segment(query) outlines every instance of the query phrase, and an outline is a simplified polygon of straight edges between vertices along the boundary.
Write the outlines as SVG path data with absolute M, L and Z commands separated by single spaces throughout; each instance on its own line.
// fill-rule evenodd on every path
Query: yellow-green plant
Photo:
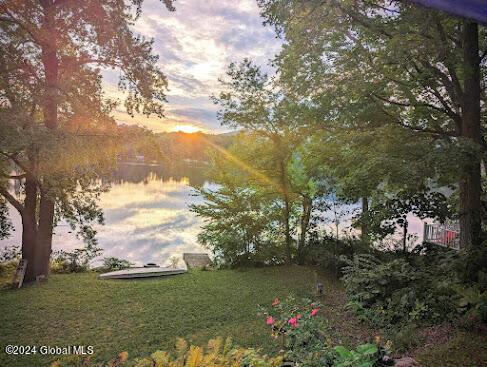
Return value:
M 91 367 L 99 366 L 114 367 L 128 366 L 141 367 L 240 367 L 246 366 L 259 367 L 279 367 L 282 363 L 282 357 L 269 357 L 265 355 L 261 355 L 258 350 L 241 348 L 233 344 L 231 337 L 224 340 L 220 337 L 209 341 L 206 347 L 194 346 L 188 346 L 187 342 L 183 339 L 178 339 L 176 343 L 176 349 L 175 353 L 169 353 L 165 351 L 156 351 L 149 356 L 143 358 L 129 359 L 128 352 L 122 352 L 115 358 L 102 364 L 94 363 L 89 359 L 73 358 L 60 359 L 51 364 L 51 367 L 72 367 L 76 366 Z

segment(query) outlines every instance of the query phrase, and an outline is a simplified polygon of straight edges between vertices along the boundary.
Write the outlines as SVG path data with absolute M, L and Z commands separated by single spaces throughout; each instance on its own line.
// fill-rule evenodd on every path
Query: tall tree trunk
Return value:
M 297 257 L 298 263 L 302 263 L 304 254 L 304 248 L 306 244 L 306 237 L 310 220 L 311 213 L 312 207 L 312 199 L 308 196 L 305 195 L 303 198 L 302 207 L 303 212 L 301 217 L 300 226 L 300 234 L 297 251 Z
M 52 245 L 52 239 L 54 215 L 54 202 L 45 192 L 41 192 L 41 195 L 39 211 L 39 223 L 37 235 L 38 252 L 36 258 L 36 270 L 37 276 L 42 275 L 47 277 L 49 273 L 49 268 Z
M 368 227 L 366 222 L 363 217 L 368 212 L 369 208 L 368 198 L 365 195 L 362 199 L 362 213 L 361 232 L 361 236 L 362 242 L 367 243 L 369 243 L 369 238 Z
M 481 158 L 476 154 L 472 154 L 460 182 L 460 246 L 466 248 L 470 254 L 467 266 L 467 276 L 473 280 L 478 270 L 478 261 L 476 257 L 481 244 Z M 463 57 L 464 85 L 462 125 L 461 135 L 475 145 L 480 146 L 482 142 L 480 116 L 480 63 L 479 48 L 478 27 L 476 23 L 465 21 L 463 25 Z
M 53 130 L 57 129 L 58 123 L 59 85 L 59 62 L 57 52 L 57 35 L 55 27 L 55 6 L 52 1 L 46 0 L 41 3 L 44 9 L 44 17 L 42 27 L 45 43 L 42 48 L 42 61 L 45 73 L 45 93 L 43 106 L 43 110 L 45 125 L 48 129 Z M 38 255 L 36 258 L 36 269 L 37 275 L 48 275 L 50 257 L 52 245 L 52 238 L 55 200 L 47 194 L 50 181 L 48 176 L 42 180 L 44 185 L 41 196 L 39 215 L 39 224 L 37 238 Z
M 37 255 L 36 252 L 37 248 L 36 244 L 37 228 L 36 214 L 37 200 L 37 185 L 33 178 L 29 175 L 26 179 L 25 186 L 25 194 L 24 209 L 21 214 L 22 222 L 22 259 L 27 260 L 27 265 L 24 282 L 33 282 L 36 278 L 36 259 Z
M 480 64 L 478 38 L 478 24 L 466 21 L 465 20 L 463 34 L 464 68 L 464 92 L 463 105 L 462 136 L 478 146 L 481 146 L 480 111 Z M 481 164 L 480 157 L 474 154 L 469 159 L 469 163 L 460 182 L 460 242 L 462 247 L 478 246 L 480 242 L 481 218 L 480 214 L 481 204 L 481 175 L 480 168 Z
M 283 218 L 285 229 L 285 235 L 286 255 L 287 263 L 290 264 L 292 263 L 292 239 L 290 231 L 290 201 L 288 188 L 286 176 L 286 168 L 285 163 L 282 159 L 279 164 L 280 164 L 281 186 L 283 196 L 284 204 L 283 214 Z
M 408 251 L 407 246 L 408 225 L 408 222 L 409 221 L 405 220 L 403 230 L 402 247 L 403 253 L 406 254 L 407 254 Z

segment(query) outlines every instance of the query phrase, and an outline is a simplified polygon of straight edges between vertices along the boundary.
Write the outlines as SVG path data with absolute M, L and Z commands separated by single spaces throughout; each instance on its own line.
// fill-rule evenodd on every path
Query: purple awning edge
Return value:
M 444 11 L 453 15 L 473 20 L 480 23 L 487 25 L 487 1 L 483 0 L 464 0 L 460 1 L 456 0 L 410 0 L 410 1 L 419 5 Z

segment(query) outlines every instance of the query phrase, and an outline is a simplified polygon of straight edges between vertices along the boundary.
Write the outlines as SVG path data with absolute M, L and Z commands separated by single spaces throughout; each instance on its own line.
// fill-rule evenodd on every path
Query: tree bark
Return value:
M 361 236 L 362 242 L 367 243 L 369 243 L 369 238 L 368 227 L 366 222 L 364 219 L 364 215 L 368 212 L 369 208 L 368 198 L 365 195 L 362 199 L 362 213 L 361 232 Z
M 464 89 L 462 128 L 461 135 L 470 141 L 475 146 L 480 146 L 482 142 L 480 118 L 480 62 L 478 41 L 478 24 L 466 21 L 464 22 L 463 37 Z M 481 221 L 481 160 L 478 154 L 472 154 L 460 182 L 460 243 L 462 248 L 475 248 L 480 245 Z
M 306 237 L 310 220 L 311 213 L 312 207 L 312 199 L 308 196 L 303 196 L 302 208 L 303 212 L 301 217 L 300 226 L 300 236 L 298 244 L 297 253 L 298 263 L 302 263 L 304 254 L 304 248 L 306 244 Z
M 52 239 L 54 215 L 54 201 L 43 191 L 41 195 L 39 213 L 39 224 L 37 234 L 37 238 L 38 252 L 36 258 L 36 276 L 42 275 L 47 278 L 49 274 L 49 267 L 52 248 Z
M 283 218 L 285 229 L 285 235 L 286 255 L 287 263 L 290 264 L 292 263 L 292 239 L 290 231 L 290 202 L 287 182 L 286 175 L 286 170 L 285 163 L 282 159 L 280 162 L 281 188 L 283 196 L 284 204 L 283 214 Z
M 43 40 L 44 44 L 42 48 L 42 62 L 44 67 L 45 77 L 45 92 L 43 106 L 43 110 L 45 125 L 49 130 L 55 130 L 58 126 L 58 120 L 59 88 L 58 84 L 59 72 L 59 66 L 56 31 L 55 26 L 55 5 L 50 1 L 42 1 L 42 5 L 44 9 L 44 17 L 42 27 Z M 44 188 L 41 192 L 41 196 L 39 214 L 39 225 L 37 235 L 37 248 L 38 252 L 35 266 L 37 275 L 41 275 L 48 276 L 51 251 L 55 201 L 47 192 L 50 180 L 47 176 L 43 181 Z
M 22 259 L 27 261 L 27 266 L 24 278 L 24 283 L 35 281 L 36 277 L 36 260 L 37 256 L 36 252 L 37 248 L 36 244 L 37 230 L 36 212 L 37 206 L 37 185 L 33 178 L 28 174 L 25 184 L 25 195 L 24 208 L 21 214 L 22 222 Z
M 403 230 L 402 249 L 404 254 L 407 254 L 408 250 L 407 245 L 408 225 L 408 221 L 406 220 L 405 220 Z

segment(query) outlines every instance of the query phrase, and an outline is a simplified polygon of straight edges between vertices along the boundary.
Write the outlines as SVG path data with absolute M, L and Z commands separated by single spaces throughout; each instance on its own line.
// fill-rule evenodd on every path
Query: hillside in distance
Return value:
M 195 161 L 208 161 L 208 151 L 216 145 L 222 148 L 228 148 L 232 143 L 235 138 L 235 133 L 212 134 L 208 134 L 200 132 L 190 133 L 181 132 L 168 132 L 155 134 L 155 140 L 158 144 L 160 153 L 163 161 L 176 162 L 188 160 Z

